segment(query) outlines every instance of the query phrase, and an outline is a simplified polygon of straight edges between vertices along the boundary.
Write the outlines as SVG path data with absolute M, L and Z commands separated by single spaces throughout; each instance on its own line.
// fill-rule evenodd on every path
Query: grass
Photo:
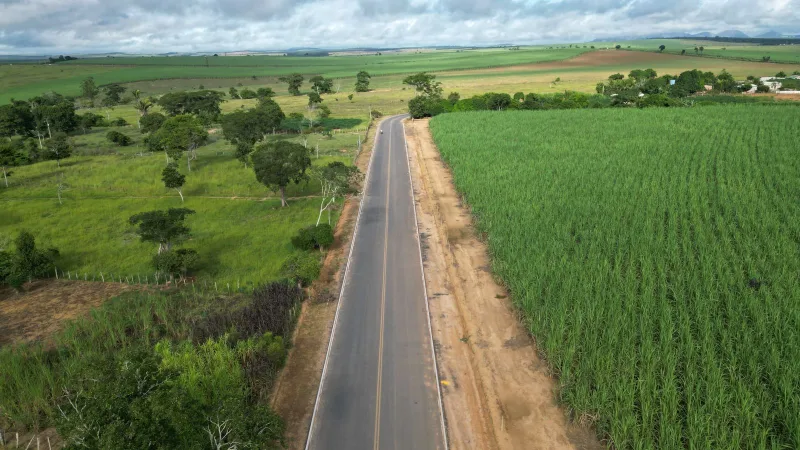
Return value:
M 800 312 L 799 308 L 800 238 L 800 161 L 797 157 L 799 108 L 756 105 L 736 105 L 688 109 L 608 110 L 446 114 L 431 120 L 432 133 L 489 245 L 494 271 L 507 285 L 532 335 L 559 379 L 559 396 L 577 419 L 595 418 L 598 432 L 617 448 L 800 448 Z
M 275 82 L 277 77 L 295 72 L 311 75 L 318 74 L 336 78 L 354 77 L 357 72 L 364 70 L 375 76 L 430 71 L 458 70 L 566 59 L 586 51 L 582 49 L 563 49 L 549 50 L 539 46 L 515 51 L 503 49 L 429 52 L 360 56 L 299 57 L 253 56 L 210 57 L 208 68 L 203 57 L 133 57 L 80 59 L 72 63 L 61 63 L 53 65 L 18 64 L 0 66 L 0 103 L 5 103 L 11 98 L 29 98 L 47 91 L 56 91 L 65 95 L 79 95 L 81 79 L 93 75 L 98 85 L 169 79 L 268 78 Z
M 292 199 L 288 208 L 280 208 L 280 202 L 273 193 L 257 182 L 252 171 L 234 158 L 231 145 L 219 138 L 198 150 L 198 160 L 193 162 L 193 172 L 186 172 L 185 158 L 181 170 L 188 175 L 184 191 L 186 202 L 182 205 L 176 192 L 164 188 L 159 176 L 164 164 L 164 156 L 160 154 L 139 153 L 139 147 L 109 147 L 104 136 L 108 129 L 96 129 L 89 134 L 75 136 L 78 153 L 102 153 L 98 156 L 74 156 L 63 161 L 59 169 L 54 160 L 16 168 L 7 188 L 0 188 L 0 235 L 13 236 L 23 229 L 33 232 L 42 245 L 56 246 L 62 253 L 58 268 L 98 278 L 100 273 L 126 276 L 151 274 L 150 262 L 154 247 L 140 242 L 126 222 L 130 216 L 142 211 L 185 206 L 198 212 L 187 220 L 194 236 L 186 245 L 199 251 L 201 265 L 197 272 L 198 279 L 232 285 L 259 282 L 278 278 L 281 264 L 294 251 L 289 241 L 299 228 L 317 222 L 319 184 L 315 181 L 289 186 L 287 193 Z M 316 135 L 308 136 L 310 149 L 320 144 L 320 158 L 312 157 L 313 164 L 325 164 L 335 160 L 352 163 L 357 138 L 356 134 L 336 134 L 332 140 Z M 60 179 L 69 187 L 62 195 L 63 205 L 57 201 L 56 186 Z M 117 128 L 134 137 L 137 143 L 142 139 L 134 126 Z M 331 217 L 334 224 L 338 211 Z M 297 142 L 303 137 L 292 137 Z

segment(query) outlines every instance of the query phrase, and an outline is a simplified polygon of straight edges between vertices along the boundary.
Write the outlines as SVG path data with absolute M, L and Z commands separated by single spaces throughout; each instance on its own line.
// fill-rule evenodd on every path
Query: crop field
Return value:
M 659 45 L 665 45 L 664 53 L 679 54 L 685 49 L 687 55 L 739 60 L 761 61 L 763 57 L 770 56 L 770 62 L 796 64 L 800 64 L 800 45 L 760 45 L 745 43 L 723 42 L 710 41 L 701 39 L 650 39 L 648 40 L 639 40 L 615 42 L 604 42 L 594 44 L 599 48 L 612 48 L 618 44 L 625 48 L 629 47 L 634 50 L 658 51 Z M 694 48 L 705 47 L 702 53 L 696 55 Z
M 430 121 L 433 135 L 490 248 L 494 272 L 505 282 L 539 348 L 559 380 L 559 396 L 576 420 L 594 422 L 600 434 L 618 448 L 800 448 L 800 283 L 796 280 L 800 269 L 800 163 L 798 154 L 800 107 L 741 105 L 683 109 L 605 110 L 445 114 Z
M 27 98 L 52 90 L 67 95 L 78 95 L 81 80 L 92 73 L 99 85 L 147 80 L 182 79 L 251 78 L 273 78 L 295 72 L 310 75 L 320 74 L 329 77 L 354 77 L 357 72 L 365 70 L 372 75 L 402 74 L 423 71 L 458 70 L 502 66 L 566 59 L 584 53 L 587 49 L 547 49 L 540 46 L 513 51 L 502 49 L 450 51 L 360 56 L 299 57 L 261 56 L 232 56 L 209 57 L 207 66 L 205 57 L 138 57 L 81 59 L 72 62 L 49 65 L 19 64 L 0 66 L 0 104 L 11 98 Z

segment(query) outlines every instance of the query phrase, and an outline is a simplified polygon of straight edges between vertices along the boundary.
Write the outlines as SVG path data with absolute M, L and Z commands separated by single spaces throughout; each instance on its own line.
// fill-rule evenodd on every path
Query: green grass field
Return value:
M 649 39 L 640 40 L 613 42 L 604 42 L 592 44 L 599 48 L 612 48 L 618 44 L 625 48 L 629 47 L 634 50 L 658 51 L 659 45 L 665 45 L 665 53 L 680 54 L 683 49 L 687 55 L 739 60 L 761 61 L 764 56 L 769 56 L 772 63 L 800 64 L 800 45 L 759 45 L 744 43 L 720 42 L 697 39 Z M 695 53 L 694 48 L 704 47 L 703 53 Z
M 187 172 L 185 157 L 180 170 L 188 176 L 183 191 L 187 201 L 182 205 L 176 191 L 165 189 L 159 175 L 165 163 L 164 155 L 143 152 L 139 145 L 141 138 L 135 126 L 114 128 L 134 137 L 135 143 L 129 147 L 110 147 L 104 136 L 109 129 L 101 128 L 84 135 L 75 135 L 76 155 L 61 162 L 60 169 L 53 160 L 16 168 L 7 187 L 0 187 L 0 235 L 13 236 L 21 229 L 32 231 L 42 245 L 58 247 L 62 256 L 59 266 L 65 270 L 99 277 L 100 273 L 127 276 L 149 274 L 154 247 L 138 241 L 127 221 L 130 216 L 141 211 L 185 206 L 198 212 L 187 220 L 194 236 L 186 245 L 199 251 L 201 264 L 196 276 L 208 281 L 235 284 L 255 283 L 277 278 L 281 264 L 294 251 L 289 240 L 301 227 L 316 223 L 319 200 L 314 197 L 319 191 L 319 184 L 314 180 L 287 188 L 287 196 L 296 197 L 287 208 L 280 208 L 280 202 L 272 192 L 256 181 L 253 171 L 235 159 L 230 144 L 218 137 L 199 150 L 191 172 Z M 314 134 L 307 137 L 309 149 L 320 143 L 320 157 L 312 156 L 313 164 L 324 164 L 337 160 L 352 164 L 357 136 L 353 134 L 337 134 L 330 140 Z M 57 198 L 58 182 L 67 184 L 61 205 Z M 291 139 L 297 143 L 305 138 L 298 136 Z
M 208 57 L 209 66 L 205 65 L 205 57 L 137 57 L 80 59 L 76 61 L 51 65 L 19 64 L 0 66 L 0 103 L 5 103 L 11 98 L 29 98 L 47 91 L 56 91 L 65 95 L 78 95 L 81 80 L 90 75 L 94 76 L 97 84 L 126 83 L 147 80 L 184 79 L 253 78 L 262 79 L 267 78 L 274 82 L 277 77 L 294 72 L 299 72 L 308 75 L 320 74 L 333 78 L 354 77 L 357 72 L 364 70 L 375 76 L 429 71 L 461 70 L 560 60 L 575 56 L 586 51 L 585 49 L 559 49 L 549 50 L 543 47 L 533 47 L 515 51 L 500 49 L 408 53 L 362 56 L 296 57 L 264 56 L 254 56 Z
M 800 141 L 800 109 L 793 106 L 720 106 L 688 109 L 604 110 L 445 114 L 431 121 L 433 136 L 490 247 L 494 271 L 506 284 L 530 331 L 560 382 L 559 396 L 576 418 L 595 418 L 598 432 L 618 448 L 800 448 L 800 308 L 800 257 L 800 165 L 796 143 Z

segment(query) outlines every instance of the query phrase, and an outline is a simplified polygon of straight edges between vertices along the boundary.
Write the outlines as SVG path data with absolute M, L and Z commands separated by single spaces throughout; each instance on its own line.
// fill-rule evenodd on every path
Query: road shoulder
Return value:
M 549 375 L 546 364 L 538 356 L 532 339 L 521 325 L 504 288 L 496 283 L 491 274 L 487 248 L 474 234 L 470 213 L 462 204 L 453 184 L 450 172 L 441 159 L 430 134 L 427 120 L 404 122 L 414 189 L 433 333 L 441 385 L 447 431 L 451 449 L 539 449 L 602 448 L 591 430 L 570 424 L 555 402 L 556 383 Z

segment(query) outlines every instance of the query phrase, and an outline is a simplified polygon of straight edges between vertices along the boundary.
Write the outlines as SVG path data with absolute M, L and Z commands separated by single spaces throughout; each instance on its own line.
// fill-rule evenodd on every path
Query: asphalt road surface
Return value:
M 357 221 L 355 235 L 308 438 L 307 449 L 344 449 L 351 450 L 374 449 L 446 449 L 438 385 L 430 331 L 407 154 L 401 116 L 395 116 L 382 122 L 366 180 L 366 188 Z

